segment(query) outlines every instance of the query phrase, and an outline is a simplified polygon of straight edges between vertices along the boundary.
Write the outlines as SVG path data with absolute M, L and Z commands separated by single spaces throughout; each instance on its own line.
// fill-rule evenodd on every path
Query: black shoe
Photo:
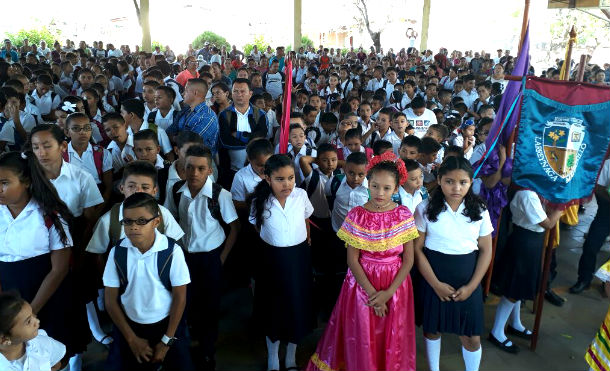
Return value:
M 212 357 L 205 356 L 204 358 L 203 356 L 202 366 L 202 370 L 205 371 L 215 371 L 216 363 L 215 359 Z
M 547 289 L 544 296 L 546 300 L 550 302 L 552 304 L 559 307 L 563 306 L 565 299 L 561 297 L 551 289 Z
M 507 338 L 504 342 L 500 342 L 499 340 L 495 338 L 492 333 L 490 333 L 488 338 L 490 342 L 504 351 L 508 353 L 515 354 L 517 354 L 520 350 L 518 346 L 513 343 L 509 346 L 505 344 L 511 341 Z
M 532 336 L 532 332 L 526 329 L 522 331 L 520 331 L 516 329 L 509 325 L 508 324 L 506 331 L 507 334 L 515 335 L 516 336 L 527 340 L 531 340 Z
M 570 286 L 569 292 L 573 294 L 578 294 L 585 290 L 590 288 L 590 282 L 587 282 L 578 280 L 571 288 Z

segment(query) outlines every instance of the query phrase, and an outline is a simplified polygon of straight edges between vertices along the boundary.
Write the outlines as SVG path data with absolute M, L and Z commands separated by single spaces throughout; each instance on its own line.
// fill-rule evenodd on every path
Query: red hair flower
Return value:
M 394 163 L 397 168 L 399 175 L 399 184 L 402 185 L 407 181 L 408 177 L 408 173 L 405 166 L 403 160 L 396 156 L 394 154 L 392 151 L 388 151 L 380 155 L 373 157 L 369 162 L 367 168 L 367 173 L 374 167 L 380 163 L 385 162 L 390 162 Z

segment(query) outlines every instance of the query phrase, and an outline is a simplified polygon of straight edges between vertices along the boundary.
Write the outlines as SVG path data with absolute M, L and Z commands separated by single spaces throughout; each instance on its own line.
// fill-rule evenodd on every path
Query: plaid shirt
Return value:
M 218 148 L 219 127 L 217 115 L 206 105 L 206 102 L 202 102 L 192 110 L 188 107 L 183 109 L 180 113 L 174 116 L 173 124 L 166 129 L 167 134 L 175 134 L 181 131 L 188 130 L 196 133 L 203 138 L 204 144 L 209 147 L 213 155 L 216 155 Z

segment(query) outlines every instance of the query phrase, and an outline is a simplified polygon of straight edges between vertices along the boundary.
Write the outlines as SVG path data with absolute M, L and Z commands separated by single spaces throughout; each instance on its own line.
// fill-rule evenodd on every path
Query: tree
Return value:
M 28 39 L 30 44 L 35 44 L 39 45 L 41 41 L 45 41 L 48 47 L 53 47 L 54 41 L 59 39 L 60 35 L 60 30 L 50 30 L 45 26 L 40 29 L 32 29 L 28 30 L 22 29 L 15 33 L 5 33 L 5 37 L 11 40 L 14 45 L 19 47 L 22 46 L 24 39 Z
M 369 15 L 367 5 L 367 0 L 354 0 L 354 4 L 360 13 L 362 19 L 357 21 L 362 22 L 366 28 L 373 42 L 376 52 L 379 52 L 381 48 L 380 36 L 383 29 L 376 30 L 378 31 L 373 31 L 370 24 Z
M 259 35 L 254 38 L 253 42 L 244 45 L 243 48 L 243 53 L 247 56 L 249 56 L 251 51 L 252 51 L 254 46 L 257 46 L 259 52 L 265 52 L 267 48 L 270 44 L 265 40 L 263 35 Z
M 311 47 L 314 45 L 312 40 L 306 36 L 302 35 L 301 38 L 301 46 L 305 48 L 306 49 L 307 47 Z M 286 51 L 292 51 L 292 44 L 289 44 L 286 49 L 288 50 Z
M 137 0 L 133 0 L 133 2 L 141 29 L 142 29 L 142 51 L 151 52 L 151 36 L 150 32 L 149 11 L 149 0 L 138 0 L 140 1 L 139 5 Z
M 206 41 L 213 45 L 214 45 L 220 49 L 223 45 L 230 51 L 231 46 L 225 38 L 213 32 L 209 31 L 205 31 L 194 39 L 192 45 L 194 49 L 199 49 L 203 47 Z

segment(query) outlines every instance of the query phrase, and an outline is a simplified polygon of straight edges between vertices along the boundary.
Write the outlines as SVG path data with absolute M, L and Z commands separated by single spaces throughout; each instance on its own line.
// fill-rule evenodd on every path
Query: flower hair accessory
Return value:
M 462 130 L 466 128 L 475 124 L 474 121 L 475 120 L 469 119 L 468 120 L 464 122 L 460 125 L 460 129 Z
M 21 152 L 21 158 L 25 160 L 27 160 L 28 157 L 26 153 L 25 152 Z
M 403 160 L 395 156 L 393 152 L 389 151 L 377 156 L 373 157 L 373 159 L 368 163 L 367 168 L 367 173 L 374 167 L 379 164 L 383 162 L 391 162 L 395 164 L 397 168 L 399 175 L 399 184 L 402 185 L 407 181 L 408 177 L 408 173 L 405 166 Z
M 62 106 L 61 110 L 68 112 L 72 112 L 72 113 L 76 112 L 76 104 L 72 103 L 68 102 L 70 101 L 65 101 Z

